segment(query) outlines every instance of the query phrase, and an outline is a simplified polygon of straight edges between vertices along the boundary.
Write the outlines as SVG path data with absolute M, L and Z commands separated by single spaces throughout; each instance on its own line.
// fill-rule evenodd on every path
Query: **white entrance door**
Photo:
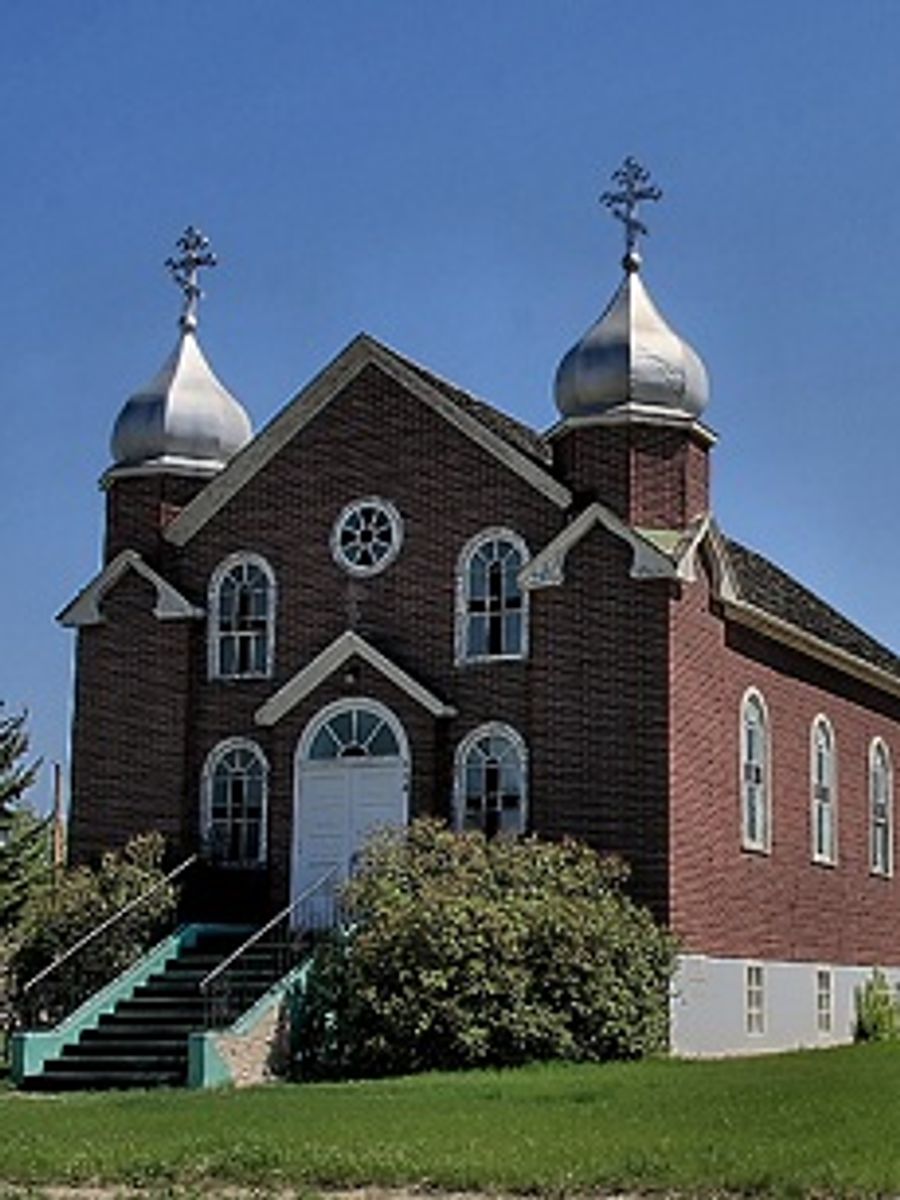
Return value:
M 367 699 L 329 707 L 313 721 L 300 742 L 298 757 L 294 852 L 293 893 L 295 898 L 318 881 L 332 867 L 338 883 L 346 879 L 365 841 L 377 828 L 403 826 L 406 822 L 409 763 L 404 731 L 388 709 Z

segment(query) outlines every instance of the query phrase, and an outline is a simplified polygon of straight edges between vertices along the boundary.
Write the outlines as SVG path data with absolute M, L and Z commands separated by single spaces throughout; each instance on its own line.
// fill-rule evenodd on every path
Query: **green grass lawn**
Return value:
M 275 1086 L 239 1092 L 195 1093 L 174 1091 L 41 1097 L 0 1090 L 0 1181 L 10 1184 L 97 1182 L 196 1186 L 207 1181 L 319 1187 L 370 1183 L 557 1193 L 598 1189 L 677 1190 L 694 1193 L 719 1190 L 783 1194 L 900 1194 L 900 1047 L 880 1045 L 719 1062 L 656 1061 L 598 1066 L 547 1065 L 506 1072 L 473 1072 L 337 1085 Z

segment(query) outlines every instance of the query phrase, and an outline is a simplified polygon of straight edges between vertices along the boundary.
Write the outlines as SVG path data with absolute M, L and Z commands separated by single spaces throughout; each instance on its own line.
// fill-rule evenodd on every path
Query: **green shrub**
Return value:
M 856 1011 L 855 1041 L 886 1041 L 896 1039 L 900 1034 L 900 1008 L 894 998 L 889 984 L 883 972 L 876 968 L 868 979 L 855 989 Z
M 674 941 L 622 892 L 626 868 L 573 841 L 553 843 L 452 833 L 433 820 L 421 820 L 404 830 L 380 833 L 367 847 L 358 873 L 345 889 L 347 931 L 319 947 L 299 1010 L 297 1045 L 301 1073 L 306 1077 L 394 1074 L 438 1069 L 512 1065 L 540 1059 L 596 1060 L 640 1056 L 665 1047 L 668 1025 L 668 987 L 674 965 Z
M 50 876 L 47 882 L 29 895 L 21 913 L 10 964 L 14 995 L 21 1001 L 24 984 L 109 917 L 165 879 L 162 862 L 165 840 L 157 833 L 134 838 L 120 851 L 105 854 L 96 870 L 83 865 Z M 48 981 L 33 998 L 39 1002 L 41 1023 L 57 1020 L 98 987 L 114 977 L 150 947 L 173 917 L 176 901 L 175 889 L 166 884 L 49 976 Z

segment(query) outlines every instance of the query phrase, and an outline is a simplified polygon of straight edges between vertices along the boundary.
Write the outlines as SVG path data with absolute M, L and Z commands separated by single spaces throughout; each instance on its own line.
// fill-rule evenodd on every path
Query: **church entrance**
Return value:
M 324 873 L 334 867 L 338 883 L 347 878 L 366 839 L 376 828 L 404 826 L 408 818 L 409 749 L 403 727 L 390 710 L 371 699 L 355 699 L 330 705 L 312 720 L 300 740 L 297 753 L 292 894 L 295 898 L 318 881 Z

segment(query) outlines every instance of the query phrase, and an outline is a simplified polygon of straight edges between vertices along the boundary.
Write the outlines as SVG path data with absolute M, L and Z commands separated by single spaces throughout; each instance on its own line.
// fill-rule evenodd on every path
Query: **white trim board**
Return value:
M 405 365 L 387 348 L 366 334 L 360 334 L 275 417 L 181 512 L 164 531 L 165 539 L 182 547 L 300 431 L 307 425 L 368 365 L 375 365 L 558 507 L 565 509 L 572 503 L 572 493 L 548 472 L 451 400 Z
M 689 581 L 694 579 L 694 558 L 696 549 L 707 527 L 706 517 L 696 526 L 675 535 L 674 553 L 670 555 L 659 548 L 648 534 L 625 523 L 610 509 L 595 500 L 586 508 L 542 549 L 519 573 L 520 586 L 527 590 L 563 584 L 565 578 L 564 569 L 567 555 L 595 525 L 599 525 L 626 543 L 632 549 L 631 579 L 678 579 Z
M 357 656 L 377 670 L 435 717 L 450 717 L 456 715 L 456 709 L 447 705 L 359 635 L 349 630 L 340 635 L 268 699 L 254 714 L 256 725 L 271 726 L 276 723 L 352 657 Z
M 102 613 L 100 607 L 103 597 L 129 570 L 133 570 L 156 589 L 157 597 L 153 615 L 160 620 L 198 619 L 205 617 L 205 611 L 193 605 L 173 586 L 165 580 L 133 549 L 124 549 L 57 615 L 56 620 L 65 627 L 80 627 L 104 623 L 106 619 Z

